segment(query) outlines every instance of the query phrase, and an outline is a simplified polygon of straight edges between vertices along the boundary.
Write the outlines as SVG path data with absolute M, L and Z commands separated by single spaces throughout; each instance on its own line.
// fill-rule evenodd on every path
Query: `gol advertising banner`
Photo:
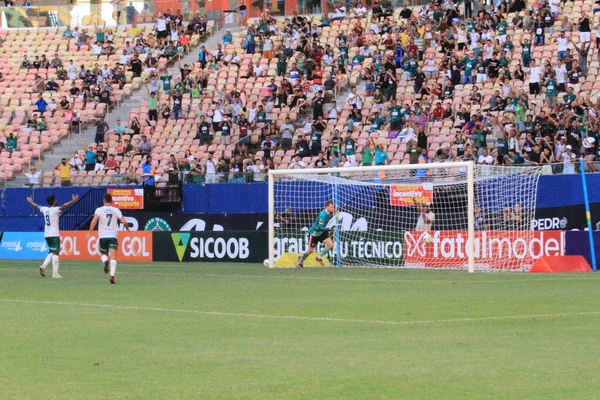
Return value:
M 87 231 L 61 231 L 61 259 L 68 260 L 99 260 L 101 255 L 99 249 L 98 233 L 94 231 L 88 240 L 86 237 Z M 151 262 L 153 258 L 152 232 L 134 232 L 120 231 L 118 234 L 118 249 L 117 258 L 119 261 L 132 262 Z
M 235 232 L 154 232 L 154 261 L 191 262 L 262 262 L 267 256 L 267 234 L 263 231 L 239 231 Z
M 433 185 L 425 183 L 424 184 L 394 185 L 390 185 L 390 204 L 394 206 L 413 206 L 418 203 L 433 202 Z
M 475 231 L 475 264 L 494 269 L 525 269 L 531 266 L 535 260 L 543 256 L 563 255 L 564 244 L 562 231 Z M 468 231 L 440 231 L 430 232 L 431 237 L 428 241 L 427 232 L 415 231 L 406 231 L 404 235 L 405 259 L 407 266 L 418 267 L 447 268 L 458 267 L 462 268 L 468 263 L 467 246 Z
M 143 189 L 139 188 L 115 188 L 111 189 L 108 189 L 108 193 L 112 196 L 113 202 L 113 206 L 122 210 L 136 210 L 144 208 L 144 200 Z

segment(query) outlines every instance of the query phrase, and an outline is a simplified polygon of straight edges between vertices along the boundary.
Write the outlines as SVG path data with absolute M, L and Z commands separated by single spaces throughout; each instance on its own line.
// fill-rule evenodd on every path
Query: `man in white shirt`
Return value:
M 216 181 L 216 162 L 213 160 L 212 155 L 206 160 L 205 165 L 206 183 L 215 183 Z
M 563 174 L 574 174 L 575 172 L 575 164 L 574 164 L 576 157 L 572 150 L 572 146 L 570 145 L 566 145 L 566 151 L 562 153 L 563 169 Z
M 292 161 L 289 165 L 289 169 L 305 169 L 306 167 L 306 163 L 301 159 L 300 155 L 296 154 L 294 157 L 294 161 Z
M 420 212 L 415 229 L 415 231 L 422 231 L 429 232 L 435 220 L 435 214 L 431 210 L 431 202 L 425 202 L 417 206 Z M 428 234 L 429 238 L 432 237 Z
M 567 75 L 567 71 L 565 66 L 562 60 L 559 59 L 556 66 L 554 68 L 556 79 L 558 92 L 565 92 L 566 90 Z
M 131 59 L 131 56 L 126 53 L 128 52 L 124 49 L 122 53 L 119 57 L 119 61 L 120 65 L 125 66 L 123 65 L 128 65 Z
M 44 222 L 44 236 L 49 249 L 49 253 L 44 262 L 39 268 L 40 273 L 42 277 L 45 277 L 45 271 L 47 266 L 51 261 L 53 271 L 52 278 L 56 279 L 60 279 L 63 277 L 58 274 L 59 262 L 60 244 L 59 221 L 60 213 L 76 202 L 79 198 L 79 196 L 73 194 L 71 201 L 68 202 L 59 207 L 57 205 L 57 201 L 54 195 L 50 195 L 47 199 L 48 207 L 42 207 L 33 202 L 33 197 L 27 197 L 27 202 L 43 214 Z
M 32 187 L 41 185 L 40 184 L 41 176 L 41 172 L 37 171 L 35 167 L 31 165 L 30 171 L 29 173 L 25 173 L 25 176 L 28 178 L 29 182 L 25 185 Z
M 559 60 L 564 60 L 567 54 L 567 51 L 569 40 L 565 35 L 565 31 L 561 31 L 559 37 L 556 38 L 555 41 L 558 44 L 557 49 L 558 53 L 557 54 Z
M 531 95 L 537 95 L 541 93 L 539 81 L 540 83 L 541 76 L 541 68 L 537 66 L 536 60 L 531 60 L 530 69 L 529 74 L 530 72 L 529 83 L 529 90 Z
M 479 156 L 478 160 L 478 164 L 483 165 L 493 165 L 494 163 L 494 159 L 489 153 L 487 148 L 483 148 L 482 150 L 482 154 Z
M 351 89 L 351 93 L 349 94 L 347 102 L 351 107 L 355 105 L 357 109 L 361 110 L 362 108 L 362 100 L 361 96 L 357 93 L 357 89 L 354 85 Z
M 117 238 L 118 228 L 118 220 L 122 223 L 125 229 L 129 231 L 129 227 L 127 222 L 118 208 L 112 206 L 112 196 L 106 193 L 103 200 L 104 205 L 96 209 L 86 237 L 88 239 L 98 223 L 99 248 L 101 255 L 101 259 L 104 265 L 104 272 L 108 274 L 110 269 L 109 281 L 112 285 L 116 283 L 115 277 L 117 264 L 116 257 L 118 249 L 118 242 Z
M 264 68 L 260 65 L 259 61 L 257 60 L 253 68 L 253 73 L 255 77 L 261 77 L 266 76 L 266 72 Z

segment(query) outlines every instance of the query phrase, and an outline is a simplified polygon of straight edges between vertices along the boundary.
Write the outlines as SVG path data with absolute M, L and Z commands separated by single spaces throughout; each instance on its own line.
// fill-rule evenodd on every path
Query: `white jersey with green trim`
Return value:
M 59 237 L 59 219 L 61 211 L 59 207 L 40 207 L 40 211 L 43 215 L 44 221 L 44 237 Z
M 94 215 L 99 217 L 98 228 L 99 238 L 117 238 L 118 226 L 118 220 L 122 218 L 122 214 L 120 210 L 112 206 L 105 206 L 107 205 L 97 208 Z

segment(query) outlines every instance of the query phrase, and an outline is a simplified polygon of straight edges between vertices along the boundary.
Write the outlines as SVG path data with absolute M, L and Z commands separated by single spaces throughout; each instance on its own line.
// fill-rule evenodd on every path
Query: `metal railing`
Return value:
M 89 188 L 91 189 L 74 204 L 66 210 L 64 211 L 60 220 L 61 230 L 79 230 L 92 216 L 96 208 L 102 205 L 103 197 L 106 193 L 106 189 L 94 188 Z

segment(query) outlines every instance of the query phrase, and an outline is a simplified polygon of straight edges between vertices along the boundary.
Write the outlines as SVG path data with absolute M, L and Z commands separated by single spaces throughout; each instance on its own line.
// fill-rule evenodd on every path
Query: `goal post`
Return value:
M 268 243 L 269 267 L 293 267 L 300 254 L 308 249 L 308 230 L 328 200 L 334 200 L 336 213 L 327 226 L 333 231 L 334 250 L 327 253 L 325 265 L 363 267 L 384 267 L 464 269 L 473 272 L 477 270 L 527 270 L 533 262 L 526 248 L 533 235 L 530 229 L 530 221 L 534 218 L 537 189 L 541 168 L 525 166 L 480 166 L 470 162 L 445 162 L 437 163 L 338 168 L 279 170 L 269 171 L 268 190 L 269 212 Z M 315 251 L 320 252 L 322 244 L 318 244 Z

